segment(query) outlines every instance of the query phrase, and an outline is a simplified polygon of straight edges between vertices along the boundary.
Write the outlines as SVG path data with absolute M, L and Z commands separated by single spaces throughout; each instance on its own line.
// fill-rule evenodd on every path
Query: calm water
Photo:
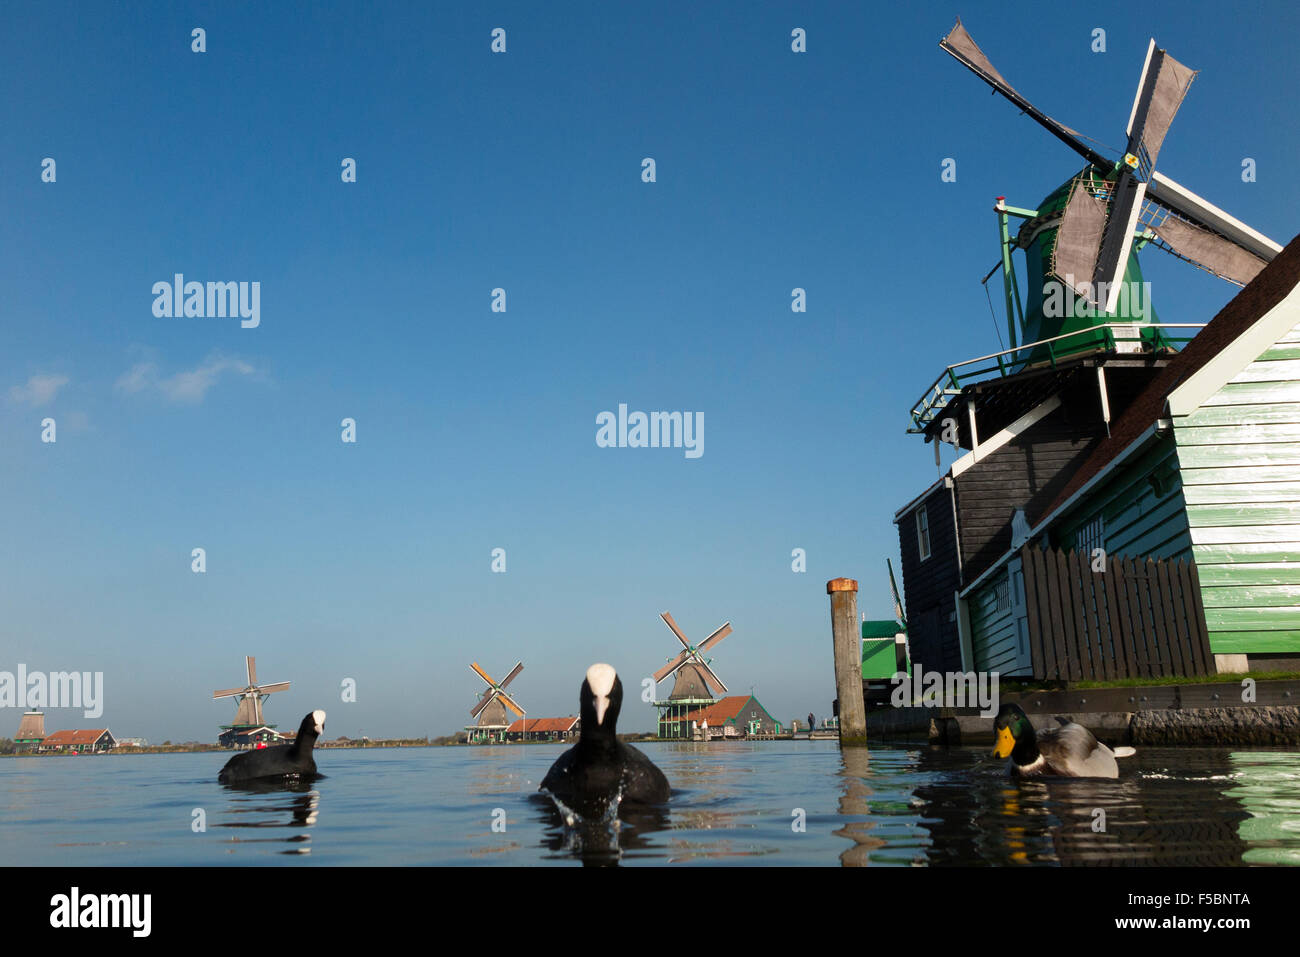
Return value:
M 623 825 L 568 828 L 535 789 L 560 747 L 519 746 L 322 751 L 316 757 L 325 778 L 300 791 L 244 792 L 223 787 L 214 780 L 228 753 L 0 760 L 0 865 L 355 865 L 714 864 L 1206 864 L 1300 864 L 1300 752 L 1148 748 L 1123 763 L 1119 781 L 1014 782 L 980 749 L 879 748 L 842 757 L 835 741 L 643 745 L 672 781 L 675 794 L 665 814 Z M 194 831 L 195 809 L 202 810 L 207 829 Z M 1097 808 L 1105 812 L 1105 831 L 1094 830 Z

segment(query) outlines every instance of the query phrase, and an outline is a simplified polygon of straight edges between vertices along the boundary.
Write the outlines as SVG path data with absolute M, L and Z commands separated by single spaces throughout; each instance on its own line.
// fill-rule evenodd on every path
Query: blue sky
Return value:
M 0 109 L 0 669 L 104 671 L 106 723 L 119 735 L 209 740 L 234 709 L 209 694 L 241 681 L 243 654 L 258 655 L 260 678 L 294 683 L 267 706 L 270 719 L 289 727 L 314 707 L 329 711 L 329 735 L 445 734 L 463 726 L 479 686 L 471 659 L 499 677 L 520 657 L 527 667 L 513 687 L 531 716 L 573 713 L 584 668 L 609 660 L 630 687 L 622 728 L 651 729 L 654 712 L 633 691 L 678 646 L 656 615 L 667 608 L 696 639 L 731 619 L 714 667 L 735 692 L 754 689 L 778 719 L 827 712 L 834 693 L 826 579 L 856 576 L 869 617 L 891 614 L 884 560 L 898 551 L 892 513 L 936 476 L 930 449 L 905 432 L 907 409 L 946 364 L 1001 348 L 980 278 L 998 258 L 993 197 L 1032 206 L 1082 162 L 936 47 L 957 14 L 1010 82 L 1047 113 L 1118 150 L 1149 36 L 1200 73 L 1162 148 L 1159 169 L 1283 244 L 1300 229 L 1294 94 L 1300 71 L 1289 42 L 1300 23 L 1294 4 L 982 5 L 595 4 L 159 4 L 6 5 L 0 48 L 9 84 Z M 261 282 L 261 323 L 153 316 L 151 286 L 179 272 L 194 280 Z M 616 407 L 703 412 L 706 450 L 597 448 L 595 417 Z M 1208 321 L 1236 290 L 1153 250 L 1142 257 L 1162 321 Z M 52 712 L 47 726 L 86 726 L 79 712 Z M 507 30 L 507 53 L 488 51 L 493 27 Z M 357 444 L 339 441 L 343 417 L 357 420 Z M 357 159 L 357 183 L 340 182 L 342 158 Z M 192 548 L 207 549 L 207 573 L 190 572 Z M 790 52 L 792 28 L 806 29 L 808 53 Z M 807 313 L 791 313 L 792 288 L 807 289 Z M 55 445 L 39 441 L 45 416 L 59 423 Z M 206 29 L 207 53 L 190 52 L 192 28 Z M 807 573 L 791 572 L 791 549 L 806 549 Z M 357 680 L 357 702 L 340 702 L 342 679 Z M 56 159 L 57 182 L 41 183 L 42 158 Z M 1093 28 L 1107 30 L 1107 52 L 1090 52 Z M 491 573 L 494 547 L 506 548 L 507 573 Z M 1257 182 L 1241 182 L 1242 158 L 1257 160 Z M 657 182 L 641 182 L 642 158 L 655 158 Z M 489 309 L 495 287 L 507 290 L 507 312 Z M 940 181 L 945 157 L 957 160 L 957 182 Z

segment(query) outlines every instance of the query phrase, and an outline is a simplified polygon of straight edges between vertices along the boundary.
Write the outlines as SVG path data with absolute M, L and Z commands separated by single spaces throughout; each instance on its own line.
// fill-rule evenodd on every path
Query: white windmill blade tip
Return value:
M 1153 171 L 1151 178 L 1154 188 L 1148 190 L 1159 203 L 1174 206 L 1164 194 L 1171 194 L 1193 208 L 1185 212 L 1203 218 L 1208 225 L 1234 240 L 1244 239 L 1253 241 L 1258 248 L 1250 250 L 1264 258 L 1269 258 L 1264 251 L 1271 252 L 1274 256 L 1282 251 L 1282 245 L 1256 230 L 1174 180 L 1158 171 Z M 1174 213 L 1181 212 L 1174 207 Z
M 1126 127 L 1126 135 L 1131 137 L 1133 124 L 1148 73 L 1152 57 L 1156 50 L 1156 43 L 1154 38 L 1150 38 L 1146 56 L 1135 95 L 1130 114 Z

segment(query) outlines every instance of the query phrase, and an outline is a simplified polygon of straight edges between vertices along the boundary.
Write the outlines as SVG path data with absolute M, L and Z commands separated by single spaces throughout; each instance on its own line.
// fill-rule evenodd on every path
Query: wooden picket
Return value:
M 1093 571 L 1091 556 L 1081 552 L 1046 551 L 1027 545 L 1022 551 L 1028 631 L 1034 677 L 1051 680 L 1109 680 L 1119 678 L 1199 675 L 1213 673 L 1213 656 L 1210 651 L 1197 569 L 1194 562 L 1107 557 L 1104 572 Z

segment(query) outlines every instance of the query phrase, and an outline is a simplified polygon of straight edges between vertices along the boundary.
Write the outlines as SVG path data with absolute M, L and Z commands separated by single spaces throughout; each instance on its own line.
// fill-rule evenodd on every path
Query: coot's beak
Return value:
M 598 725 L 603 724 L 603 718 L 611 701 L 608 696 L 595 696 L 596 721 Z

